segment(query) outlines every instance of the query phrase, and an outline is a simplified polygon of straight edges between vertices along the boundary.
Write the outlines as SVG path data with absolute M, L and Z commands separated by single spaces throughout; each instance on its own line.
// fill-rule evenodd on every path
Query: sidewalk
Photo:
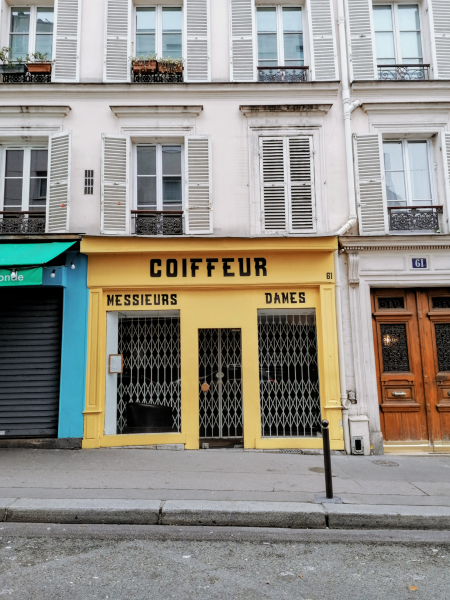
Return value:
M 324 493 L 323 461 L 322 456 L 317 456 L 236 450 L 176 451 L 137 449 L 104 449 L 91 451 L 0 449 L 0 512 L 4 521 L 99 523 L 136 523 L 186 525 L 236 525 L 280 527 L 343 528 L 399 528 L 450 529 L 450 455 L 366 457 L 332 456 L 334 493 L 342 499 L 342 504 L 319 504 L 315 496 Z

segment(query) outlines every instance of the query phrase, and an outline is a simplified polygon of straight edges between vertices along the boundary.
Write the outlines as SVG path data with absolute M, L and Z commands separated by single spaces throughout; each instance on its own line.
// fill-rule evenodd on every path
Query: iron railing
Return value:
M 45 233 L 45 212 L 29 211 L 2 211 L 0 214 L 0 234 L 20 234 Z
M 168 72 L 164 73 L 158 72 L 145 72 L 143 73 L 133 73 L 135 83 L 183 83 L 183 72 Z
M 132 216 L 135 220 L 135 233 L 138 235 L 161 235 L 174 236 L 183 234 L 183 211 L 158 211 L 132 210 Z
M 275 67 L 257 67 L 258 73 L 258 82 L 277 82 L 296 83 L 308 81 L 309 66 L 277 66 Z
M 403 64 L 399 65 L 377 65 L 378 73 L 378 80 L 399 80 L 403 81 L 416 80 L 425 80 L 429 79 L 429 72 L 430 64 Z
M 408 207 L 388 207 L 389 221 L 389 227 L 390 231 L 412 231 L 423 230 L 438 231 L 440 228 L 439 215 L 443 214 L 443 206 L 410 206 Z

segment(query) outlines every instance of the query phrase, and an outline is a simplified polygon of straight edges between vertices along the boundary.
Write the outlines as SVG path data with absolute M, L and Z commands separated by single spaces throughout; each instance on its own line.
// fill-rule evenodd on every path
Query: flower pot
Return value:
M 183 69 L 183 65 L 162 65 L 160 63 L 158 69 L 159 73 L 166 73 L 177 74 L 182 73 Z
M 156 72 L 157 68 L 157 62 L 156 60 L 152 60 L 143 64 L 139 63 L 137 63 L 132 65 L 133 71 L 133 73 L 137 74 L 148 73 Z
M 5 74 L 21 74 L 25 73 L 26 69 L 26 65 L 24 64 L 15 64 L 11 66 L 7 64 L 4 64 L 0 65 L 0 73 Z
M 33 63 L 27 63 L 27 66 L 28 72 L 38 74 L 47 74 L 51 73 L 52 69 L 52 63 L 48 62 L 37 62 Z

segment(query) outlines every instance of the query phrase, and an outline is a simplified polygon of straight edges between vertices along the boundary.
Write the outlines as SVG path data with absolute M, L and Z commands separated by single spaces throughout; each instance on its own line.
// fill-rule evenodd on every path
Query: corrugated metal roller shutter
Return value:
M 0 295 L 0 439 L 4 437 L 57 437 L 60 384 L 61 343 L 62 331 L 62 289 L 24 289 L 17 290 L 2 289 Z

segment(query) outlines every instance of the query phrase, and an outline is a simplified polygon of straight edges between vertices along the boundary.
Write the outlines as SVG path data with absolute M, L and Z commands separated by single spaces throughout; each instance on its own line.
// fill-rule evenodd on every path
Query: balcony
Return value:
M 183 83 L 183 60 L 162 59 L 158 60 L 148 58 L 142 59 L 134 58 L 132 65 L 133 82 L 138 83 Z
M 440 233 L 440 220 L 439 215 L 443 214 L 443 206 L 416 206 L 414 207 L 388 207 L 389 221 L 389 227 L 390 231 L 431 231 L 436 233 Z
M 2 211 L 0 214 L 0 234 L 36 234 L 45 233 L 45 212 L 29 211 Z
M 30 71 L 26 64 L 18 64 L 11 67 L 7 65 L 0 65 L 0 73 L 3 79 L 3 83 L 51 83 L 51 64 L 49 69 L 39 71 L 35 72 L 35 67 L 33 64 L 33 71 Z
M 400 65 L 378 65 L 377 67 L 379 80 L 405 81 L 420 80 L 428 80 L 429 76 L 430 64 L 412 64 L 408 65 L 402 64 Z
M 133 210 L 131 212 L 135 222 L 135 234 L 140 235 L 154 236 L 163 235 L 170 236 L 183 235 L 183 211 L 159 211 Z
M 296 83 L 307 82 L 308 80 L 309 66 L 294 66 L 290 67 L 280 66 L 276 67 L 257 67 L 258 75 L 258 81 L 266 83 L 268 82 L 283 83 Z

